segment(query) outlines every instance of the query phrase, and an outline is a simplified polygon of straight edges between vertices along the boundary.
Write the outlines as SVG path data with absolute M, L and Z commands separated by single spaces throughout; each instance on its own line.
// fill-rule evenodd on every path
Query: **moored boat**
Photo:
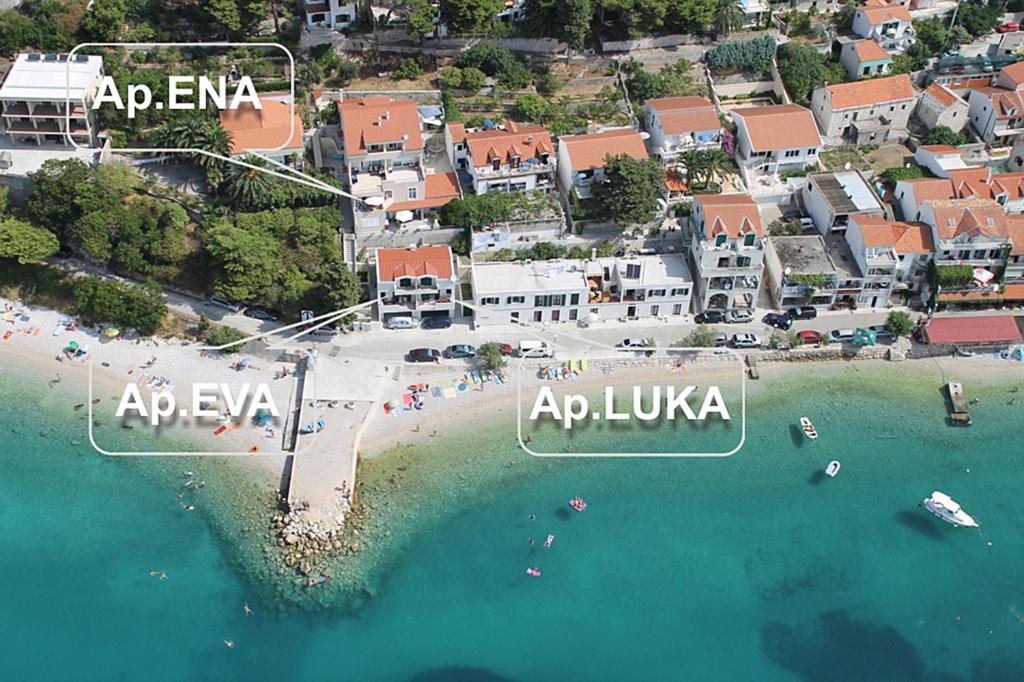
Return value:
M 818 434 L 810 419 L 805 416 L 800 418 L 800 424 L 803 431 L 807 438 L 811 440 L 815 440 L 818 438 Z
M 925 508 L 941 519 L 957 527 L 961 526 L 968 527 L 978 527 L 976 520 L 964 511 L 958 503 L 947 495 L 939 491 L 934 491 L 931 496 L 923 501 Z
M 579 512 L 583 511 L 587 508 L 587 504 L 582 498 L 578 496 L 569 501 L 569 505 L 574 509 Z
M 841 467 L 841 463 L 837 460 L 833 460 L 827 465 L 825 472 L 829 477 L 835 477 L 839 472 Z

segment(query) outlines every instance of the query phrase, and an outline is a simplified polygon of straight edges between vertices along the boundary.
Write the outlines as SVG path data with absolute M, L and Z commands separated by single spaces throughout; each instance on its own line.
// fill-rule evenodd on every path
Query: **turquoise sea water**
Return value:
M 395 549 L 380 580 L 380 593 L 355 617 L 274 617 L 235 572 L 202 510 L 185 513 L 176 499 L 178 489 L 146 462 L 106 459 L 89 451 L 65 399 L 17 388 L 10 376 L 2 376 L 0 511 L 0 572 L 5 588 L 0 607 L 0 643 L 6 679 L 565 680 L 969 680 L 979 682 L 1024 680 L 1024 510 L 1019 502 L 1023 479 L 1020 428 L 1024 405 L 1008 405 L 1007 383 L 966 386 L 982 398 L 971 429 L 946 428 L 938 378 L 921 365 L 879 369 L 853 366 L 830 369 L 826 376 L 776 381 L 751 399 L 747 446 L 725 460 L 535 460 L 516 450 L 511 423 L 449 435 L 428 447 L 405 451 L 399 467 L 386 456 L 366 464 L 366 480 L 376 487 L 394 486 L 388 512 L 379 498 L 373 506 L 393 524 Z M 950 493 L 982 522 L 983 532 L 949 527 L 916 507 L 935 488 Z M 791 425 L 802 414 L 811 414 L 822 436 L 816 444 L 805 443 Z M 833 457 L 844 462 L 839 478 L 823 481 L 819 469 Z M 568 510 L 564 502 L 577 493 L 590 503 L 582 515 Z M 549 532 L 556 536 L 551 550 L 538 547 Z M 246 619 L 240 604 L 248 599 L 256 614 Z M 540 579 L 524 575 L 530 565 L 543 570 Z M 153 568 L 167 571 L 166 581 L 147 575 Z

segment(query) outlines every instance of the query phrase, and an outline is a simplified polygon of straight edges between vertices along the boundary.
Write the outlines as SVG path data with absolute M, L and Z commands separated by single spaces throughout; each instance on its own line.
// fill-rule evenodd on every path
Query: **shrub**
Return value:
M 412 80 L 420 77 L 423 73 L 423 69 L 419 62 L 412 58 L 404 58 L 394 72 L 392 77 L 396 80 Z
M 206 343 L 211 346 L 219 346 L 230 343 L 234 343 L 246 338 L 246 334 L 232 326 L 220 325 L 215 327 L 207 334 Z M 231 353 L 236 352 L 241 349 L 242 344 L 237 344 L 220 350 L 225 353 Z
M 121 326 L 135 328 L 140 334 L 149 335 L 156 331 L 165 317 L 167 310 L 160 288 L 154 284 L 148 284 L 141 286 L 117 280 L 105 280 L 95 276 L 88 276 L 78 280 L 73 287 L 77 310 L 85 322 L 92 324 L 100 322 L 108 322 Z
M 705 63 L 712 69 L 718 69 L 726 67 L 733 67 L 744 69 L 755 67 L 770 61 L 776 50 L 776 40 L 772 34 L 766 33 L 760 36 L 746 40 L 727 41 L 719 44 L 705 54 Z
M 890 183 L 894 183 L 899 180 L 905 180 L 922 178 L 926 176 L 925 169 L 919 166 L 912 166 L 908 167 L 897 167 L 889 168 L 881 173 L 881 177 L 886 181 Z

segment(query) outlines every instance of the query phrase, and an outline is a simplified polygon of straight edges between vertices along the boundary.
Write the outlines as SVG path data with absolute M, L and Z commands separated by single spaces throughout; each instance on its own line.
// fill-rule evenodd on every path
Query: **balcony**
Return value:
M 411 311 L 418 310 L 432 310 L 437 308 L 450 306 L 453 301 L 451 296 L 442 296 L 423 298 L 418 298 L 414 296 L 394 296 L 396 297 L 386 298 L 380 300 L 381 305 L 390 308 L 400 308 Z
M 525 161 L 516 168 L 512 168 L 509 164 L 502 165 L 497 171 L 491 165 L 483 166 L 478 166 L 474 168 L 476 177 L 480 179 L 490 179 L 515 176 L 520 175 L 529 175 L 545 173 L 553 173 L 557 167 L 554 159 L 550 159 L 548 163 L 530 163 Z

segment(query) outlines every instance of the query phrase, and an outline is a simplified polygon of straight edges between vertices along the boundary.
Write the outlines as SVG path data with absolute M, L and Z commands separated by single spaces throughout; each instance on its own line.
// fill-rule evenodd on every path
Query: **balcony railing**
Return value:
M 497 171 L 491 165 L 475 167 L 476 175 L 481 178 L 488 178 L 546 173 L 553 172 L 556 167 L 555 161 L 551 160 L 547 163 L 541 163 L 533 164 L 522 162 L 518 168 L 513 168 L 508 165 L 502 165 Z

